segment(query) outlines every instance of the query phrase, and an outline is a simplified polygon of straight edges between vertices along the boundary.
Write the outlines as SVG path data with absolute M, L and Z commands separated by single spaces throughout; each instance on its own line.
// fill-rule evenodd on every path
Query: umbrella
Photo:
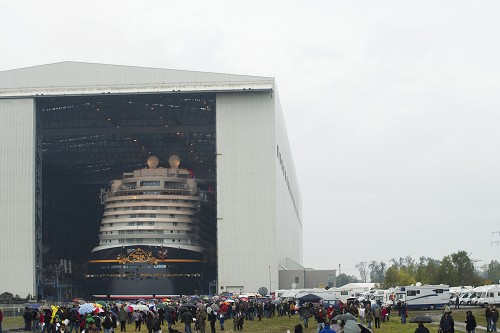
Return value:
M 85 303 L 79 306 L 78 313 L 81 315 L 89 313 L 92 313 L 94 310 L 94 305 L 90 303 Z
M 38 309 L 40 308 L 40 304 L 30 304 L 26 305 L 29 309 Z
M 210 307 L 214 310 L 217 311 L 221 310 L 220 309 L 218 305 L 214 303 L 214 305 L 213 303 Z
M 159 303 L 155 306 L 159 309 L 161 308 L 164 309 L 166 308 L 166 304 L 164 303 Z
M 322 298 L 318 296 L 313 294 L 307 294 L 303 296 L 298 299 L 302 302 L 317 302 Z
M 338 315 L 332 318 L 334 320 L 338 320 L 347 321 L 352 320 L 356 321 L 356 317 L 349 313 L 344 314 Z
M 86 303 L 86 301 L 80 298 L 76 298 L 72 300 L 72 302 L 82 304 Z
M 360 327 L 357 325 L 356 321 L 352 320 L 347 320 L 344 325 L 344 333 L 360 333 L 361 331 Z
M 228 303 L 233 303 L 236 302 L 232 299 L 226 299 L 225 302 Z
M 429 316 L 423 315 L 418 315 L 410 320 L 411 323 L 431 323 L 432 321 L 432 320 Z
M 133 308 L 134 312 L 135 310 L 139 311 L 143 311 L 145 312 L 150 310 L 148 306 L 144 304 L 137 304 L 135 305 L 129 305 Z
M 107 307 L 107 303 L 103 301 L 98 301 L 95 303 L 101 305 L 101 307 L 105 308 Z
M 371 329 L 370 329 L 363 325 L 359 323 L 358 324 L 359 329 L 360 327 L 361 333 L 372 333 Z
M 187 307 L 196 308 L 196 305 L 192 303 L 188 302 L 187 303 L 183 303 L 180 307 Z

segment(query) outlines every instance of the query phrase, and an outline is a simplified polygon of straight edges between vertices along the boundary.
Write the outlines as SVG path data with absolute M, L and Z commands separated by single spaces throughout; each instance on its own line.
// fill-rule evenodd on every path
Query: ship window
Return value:
M 115 215 L 115 219 L 118 219 L 119 217 L 119 215 Z
M 160 186 L 160 181 L 141 181 L 140 184 L 140 186 Z
M 172 242 L 175 242 L 175 239 L 172 239 Z
M 122 239 L 117 240 L 120 242 L 118 243 L 125 243 L 125 241 L 126 240 Z
M 125 231 L 123 230 L 119 230 L 119 234 L 125 234 Z
M 171 233 L 173 233 L 173 230 L 170 230 Z
M 136 222 L 128 222 L 128 226 L 135 226 L 136 224 Z
M 137 216 L 137 214 L 130 214 L 130 218 L 136 218 Z
M 156 218 L 156 214 L 150 214 L 151 219 L 152 218 Z
M 180 211 L 180 207 L 176 207 L 176 210 L 179 211 Z
M 174 214 L 170 214 L 169 217 L 171 218 L 175 218 L 175 215 Z
M 178 226 L 178 222 L 173 222 L 173 226 Z
M 137 222 L 137 226 L 142 226 L 143 224 L 143 222 Z
M 155 224 L 155 222 L 149 221 L 148 224 L 150 226 L 154 226 Z

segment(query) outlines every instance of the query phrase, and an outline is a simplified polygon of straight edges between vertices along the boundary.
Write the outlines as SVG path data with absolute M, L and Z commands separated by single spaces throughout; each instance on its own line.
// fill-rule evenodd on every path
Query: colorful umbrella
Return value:
M 92 313 L 94 310 L 94 305 L 90 303 L 85 303 L 79 306 L 78 313 L 81 315 L 89 313 Z

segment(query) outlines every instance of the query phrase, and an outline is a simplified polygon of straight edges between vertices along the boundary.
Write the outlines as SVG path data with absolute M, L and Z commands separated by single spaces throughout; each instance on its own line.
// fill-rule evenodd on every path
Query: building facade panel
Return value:
M 290 259 L 301 265 L 303 264 L 302 233 L 302 217 L 301 196 L 295 172 L 294 164 L 288 139 L 284 118 L 279 101 L 279 97 L 277 92 L 275 92 L 276 106 L 276 136 L 275 159 L 276 185 L 277 219 L 276 223 L 277 229 L 277 244 L 281 245 L 277 248 L 279 264 L 281 269 L 286 268 L 286 259 Z
M 2 217 L 0 224 L 0 261 L 3 266 L 0 270 L 1 292 L 10 292 L 21 297 L 25 297 L 29 294 L 34 296 L 35 290 L 35 220 L 35 133 L 36 129 L 35 104 L 33 99 L 5 100 L 0 100 L 0 151 L 2 155 L 0 162 L 0 181 L 4 190 L 0 192 L 0 210 Z
M 242 292 L 256 291 L 261 287 L 269 287 L 270 275 L 273 288 L 277 287 L 276 226 L 274 155 L 275 135 L 274 100 L 270 93 L 250 93 L 217 94 L 216 101 L 217 168 L 218 261 L 218 279 L 219 291 L 231 291 L 226 287 L 241 286 Z

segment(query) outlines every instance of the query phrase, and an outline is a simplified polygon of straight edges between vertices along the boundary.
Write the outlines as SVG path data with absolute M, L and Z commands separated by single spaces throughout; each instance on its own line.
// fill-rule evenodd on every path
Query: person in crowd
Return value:
M 389 304 L 388 306 L 386 306 L 387 311 L 387 315 L 386 318 L 388 322 L 390 319 L 391 307 Z
M 476 320 L 473 314 L 472 315 L 472 311 L 467 311 L 466 314 L 465 322 L 466 324 L 466 331 L 469 333 L 475 333 L 475 329 L 477 326 Z
M 419 321 L 418 326 L 414 333 L 430 333 L 428 329 L 429 328 L 427 328 L 423 325 L 424 324 L 420 322 Z
M 102 326 L 104 333 L 111 333 L 112 327 L 113 329 L 113 321 L 110 313 L 106 311 L 104 314 L 104 317 L 102 321 Z
M 118 320 L 120 323 L 120 332 L 126 332 L 126 323 L 128 318 L 124 305 L 122 305 L 119 310 L 117 316 L 118 314 Z
M 221 331 L 224 331 L 225 316 L 227 316 L 223 313 L 220 313 L 219 318 L 220 325 Z
M 317 310 L 315 314 L 316 320 L 318 324 L 317 325 L 317 332 L 319 332 L 325 327 L 325 323 L 327 319 L 327 313 L 323 306 L 320 306 Z
M 90 329 L 89 327 L 88 331 L 86 330 L 87 333 L 99 333 L 100 331 L 95 322 L 92 322 L 90 325 Z
M 381 319 L 384 324 L 386 322 L 387 314 L 387 309 L 384 305 L 381 309 Z
M 139 311 L 135 310 L 134 312 L 133 310 L 133 320 L 135 324 L 135 331 L 139 331 L 140 333 L 141 328 L 142 318 L 141 313 L 140 315 Z
M 23 314 L 24 324 L 24 329 L 25 331 L 29 331 L 31 330 L 32 316 L 32 311 L 27 307 L 26 306 Z
M 208 315 L 208 319 L 210 323 L 210 325 L 211 333 L 216 333 L 216 329 L 217 313 L 215 310 L 212 310 Z
M 238 331 L 242 331 L 243 329 L 244 322 L 245 316 L 240 312 L 237 319 L 237 329 Z
M 148 332 L 148 333 L 152 333 L 153 332 L 154 320 L 155 319 L 152 313 L 150 312 L 148 312 L 146 318 L 146 325 Z
M 373 312 L 373 316 L 375 325 L 375 328 L 380 328 L 381 310 L 379 305 L 377 304 L 374 305 L 372 312 Z
M 192 333 L 191 324 L 193 321 L 193 316 L 189 310 L 186 310 L 182 313 L 181 318 L 181 322 L 183 322 L 185 326 L 185 333 Z
M 442 316 L 439 325 L 439 327 L 443 333 L 453 333 L 454 331 L 454 322 L 452 317 L 450 313 L 449 312 L 445 312 Z
M 4 332 L 2 331 L 2 327 L 3 317 L 4 317 L 2 309 L 0 307 L 0 333 Z
M 196 317 L 196 320 L 198 327 L 200 333 L 205 333 L 206 331 L 206 324 L 207 314 L 205 311 L 203 306 L 197 309 Z
M 455 309 L 459 309 L 460 304 L 459 297 L 457 294 L 455 301 Z
M 321 333 L 336 333 L 336 331 L 330 328 L 330 324 L 327 322 L 326 321 L 325 326 L 321 331 L 318 332 Z
M 368 306 L 365 310 L 365 320 L 369 329 L 371 329 L 371 327 L 373 319 L 373 314 L 370 306 Z
M 165 315 L 165 310 L 163 308 L 159 308 L 158 311 L 158 317 L 160 321 L 160 324 L 163 325 L 164 325 Z
M 80 332 L 79 328 L 80 326 L 80 316 L 78 312 L 76 307 L 73 307 L 73 308 L 70 313 L 70 326 L 69 333 L 73 333 L 74 330 L 76 332 L 74 333 L 78 333 Z
M 499 318 L 499 313 L 495 306 L 493 305 L 491 305 L 491 324 L 490 331 L 493 332 L 497 332 L 497 329 L 496 324 Z
M 490 307 L 486 307 L 485 310 L 485 318 L 486 322 L 487 332 L 490 332 L 491 330 L 491 324 L 492 326 L 491 319 L 491 309 Z
M 366 310 L 363 304 L 360 304 L 359 307 L 358 311 L 361 324 L 362 322 L 363 324 L 365 320 L 365 316 Z
M 298 323 L 298 324 L 294 326 L 294 333 L 303 333 L 303 327 L 301 323 Z
M 401 301 L 399 309 L 399 314 L 401 318 L 401 323 L 404 324 L 406 323 L 407 313 L 407 306 L 405 302 L 403 301 Z

